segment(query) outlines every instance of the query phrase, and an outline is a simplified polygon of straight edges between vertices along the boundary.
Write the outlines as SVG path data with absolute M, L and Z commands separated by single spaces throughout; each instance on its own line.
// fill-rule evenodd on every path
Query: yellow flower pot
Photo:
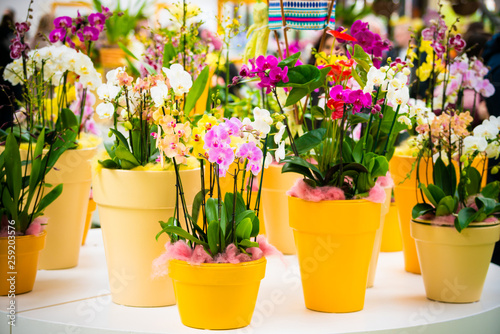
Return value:
M 387 214 L 389 210 L 391 199 L 392 191 L 392 187 L 387 187 L 389 188 L 385 188 L 386 198 L 384 203 L 382 203 L 380 219 L 380 225 L 376 232 L 373 250 L 372 255 L 370 262 L 368 276 L 367 284 L 367 288 L 373 287 L 374 283 L 379 254 L 380 254 L 382 239 L 383 230 L 385 223 L 385 219 Z
M 295 181 L 301 176 L 294 173 L 281 174 L 282 165 L 271 164 L 265 171 L 261 196 L 264 203 L 263 211 L 264 215 L 264 220 L 266 224 L 266 236 L 269 242 L 284 254 L 295 254 L 296 252 L 293 236 L 293 232 L 289 225 L 288 216 L 288 197 L 286 193 L 295 183 Z
M 381 249 L 382 252 L 393 252 L 402 251 L 403 248 L 401 234 L 399 220 L 398 210 L 397 206 L 395 202 L 390 204 L 389 212 L 386 215 L 383 229 Z
M 260 260 L 235 264 L 208 264 L 192 265 L 184 261 L 174 260 L 169 261 L 169 275 L 173 280 L 175 291 L 175 295 L 182 323 L 187 326 L 194 328 L 216 330 L 241 328 L 249 325 L 253 314 L 259 289 L 260 281 L 265 277 L 266 258 Z
M 172 283 L 169 277 L 152 278 L 152 262 L 164 252 L 164 245 L 169 240 L 165 233 L 156 241 L 155 236 L 161 229 L 159 221 L 166 221 L 173 215 L 176 197 L 174 171 L 144 171 L 112 170 L 103 168 L 93 174 L 93 196 L 98 208 L 102 231 L 108 270 L 108 275 L 113 302 L 129 306 L 151 307 L 173 305 L 175 301 Z M 190 214 L 193 199 L 200 188 L 201 181 L 199 169 L 180 171 L 188 209 Z M 183 218 L 180 223 L 184 224 Z
M 114 47 L 108 48 L 103 47 L 99 49 L 100 60 L 102 67 L 106 69 L 113 69 L 125 65 L 125 53 L 122 49 L 118 47 Z
M 18 236 L 13 240 L 8 237 L 0 237 L 0 295 L 8 295 L 14 293 L 11 289 L 11 285 L 15 286 L 15 295 L 30 292 L 33 288 L 37 272 L 37 268 L 39 255 L 45 244 L 45 240 L 47 233 L 44 231 L 38 235 Z M 9 274 L 14 271 L 16 274 Z M 8 253 L 10 249 L 11 254 Z M 12 248 L 13 245 L 16 249 Z M 14 253 L 12 254 L 13 249 Z
M 96 155 L 97 147 L 69 150 L 63 153 L 56 163 L 54 168 L 46 175 L 46 182 L 54 186 L 63 183 L 63 192 L 44 212 L 44 216 L 50 218 L 46 227 L 47 235 L 45 248 L 40 252 L 39 269 L 62 269 L 75 267 L 78 263 L 88 205 L 92 178 L 90 160 Z M 45 189 L 46 193 L 51 189 Z
M 416 157 L 394 155 L 390 162 L 390 171 L 395 184 L 394 192 L 399 214 L 405 264 L 405 270 L 416 274 L 420 274 L 420 267 L 416 250 L 415 241 L 411 238 L 410 231 L 411 213 L 414 206 L 423 201 L 419 189 L 417 188 L 416 167 L 412 169 L 412 165 L 416 162 Z M 432 182 L 433 169 L 430 160 L 427 164 L 422 159 L 419 173 L 421 182 Z M 472 165 L 480 171 L 483 171 L 483 159 L 475 159 Z M 458 164 L 453 162 L 456 170 L 458 175 Z M 486 185 L 486 178 L 484 176 L 482 185 Z M 407 179 L 407 174 L 411 172 L 410 177 Z M 486 169 L 487 167 L 487 159 L 486 161 Z
M 91 227 L 92 223 L 92 215 L 96 208 L 96 204 L 94 200 L 93 199 L 89 199 L 89 203 L 88 205 L 87 212 L 84 229 L 84 232 L 82 240 L 82 247 L 85 243 L 88 232 Z
M 367 283 L 368 269 L 373 249 L 376 231 L 380 225 L 381 205 L 365 200 L 323 201 L 318 203 L 305 201 L 294 197 L 288 197 L 289 221 L 294 233 L 301 275 L 305 304 L 308 309 L 324 312 L 334 312 L 338 313 L 359 311 L 363 309 Z
M 411 235 L 416 241 L 427 298 L 438 301 L 452 303 L 467 303 L 479 301 L 490 263 L 495 244 L 500 238 L 500 224 L 480 226 L 481 224 L 464 229 L 460 234 L 453 226 L 438 226 L 432 225 L 428 222 L 421 222 L 411 221 Z

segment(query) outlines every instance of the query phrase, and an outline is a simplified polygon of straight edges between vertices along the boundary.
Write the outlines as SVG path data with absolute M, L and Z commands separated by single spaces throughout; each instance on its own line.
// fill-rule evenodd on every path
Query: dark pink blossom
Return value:
M 61 28 L 68 28 L 72 26 L 73 21 L 71 17 L 67 16 L 60 16 L 62 17 L 57 17 L 53 22 L 56 29 Z
M 64 28 L 59 28 L 52 30 L 49 35 L 49 39 L 51 43 L 55 43 L 59 41 L 64 41 L 64 39 L 66 35 L 66 29 Z
M 30 26 L 29 28 L 29 23 L 25 22 L 19 22 L 21 23 L 16 22 L 15 25 L 16 32 L 19 34 L 23 34 L 30 30 Z
M 81 42 L 90 41 L 97 41 L 99 37 L 99 32 L 100 32 L 97 28 L 88 26 L 85 26 L 82 31 L 77 32 L 77 36 Z
M 93 13 L 88 16 L 88 21 L 91 26 L 96 28 L 101 32 L 103 31 L 105 22 L 106 22 L 106 18 L 104 14 L 100 13 Z

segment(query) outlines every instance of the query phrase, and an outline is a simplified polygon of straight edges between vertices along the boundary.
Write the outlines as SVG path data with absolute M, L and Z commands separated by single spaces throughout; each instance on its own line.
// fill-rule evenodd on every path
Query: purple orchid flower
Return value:
M 93 13 L 88 16 L 88 21 L 91 26 L 96 28 L 101 32 L 103 31 L 105 22 L 106 21 L 106 17 L 104 14 L 100 13 Z
M 85 26 L 82 31 L 77 32 L 77 36 L 81 42 L 90 41 L 96 41 L 98 40 L 100 31 L 97 28 L 93 27 Z
M 20 23 L 16 22 L 15 24 L 15 28 L 18 34 L 23 34 L 27 32 L 30 28 L 29 24 L 26 22 L 22 22 Z
M 56 29 L 61 28 L 68 28 L 72 26 L 73 22 L 72 18 L 68 16 L 60 16 L 62 17 L 57 17 L 53 22 Z
M 51 43 L 55 43 L 59 41 L 64 41 L 64 39 L 66 35 L 66 29 L 64 28 L 59 28 L 51 31 L 49 35 L 49 39 Z

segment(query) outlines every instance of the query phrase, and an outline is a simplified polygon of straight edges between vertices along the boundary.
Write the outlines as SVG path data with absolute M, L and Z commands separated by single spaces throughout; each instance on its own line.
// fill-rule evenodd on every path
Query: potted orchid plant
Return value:
M 348 312 L 362 309 L 370 259 L 376 231 L 380 223 L 381 205 L 385 198 L 385 192 L 377 180 L 386 176 L 388 170 L 387 153 L 392 150 L 395 134 L 401 126 L 401 116 L 407 113 L 408 77 L 407 68 L 404 64 L 380 70 L 378 85 L 374 79 L 367 81 L 368 72 L 374 77 L 371 67 L 379 67 L 377 53 L 373 51 L 371 58 L 362 48 L 373 48 L 373 42 L 365 45 L 354 37 L 342 31 L 331 31 L 333 35 L 346 41 L 352 57 L 317 54 L 322 64 L 318 67 L 311 65 L 296 65 L 299 53 L 279 62 L 270 57 L 258 58 L 244 76 L 257 78 L 260 86 L 273 93 L 282 113 L 287 106 L 298 104 L 303 116 L 314 117 L 315 121 L 306 123 L 307 133 L 296 139 L 287 131 L 293 156 L 285 158 L 285 146 L 280 147 L 286 162 L 282 173 L 293 172 L 303 176 L 289 192 L 290 225 L 294 230 L 300 263 L 313 256 L 314 248 L 308 250 L 305 244 L 311 243 L 312 238 L 332 238 L 344 249 L 346 240 L 352 245 L 357 237 L 366 238 L 362 243 L 368 246 L 363 250 L 350 251 L 357 259 L 341 260 L 335 256 L 343 252 L 330 254 L 324 263 L 324 270 L 335 270 L 336 274 L 328 275 L 303 274 L 303 285 L 306 304 L 309 309 L 330 312 Z M 325 107 L 302 105 L 301 99 L 319 87 L 328 92 L 325 97 Z M 358 22 L 353 32 L 363 35 L 371 34 L 381 49 L 387 45 L 368 30 L 367 25 Z M 359 140 L 353 140 L 348 134 L 359 123 L 371 124 Z M 285 87 L 291 90 L 285 98 L 279 99 L 277 87 Z M 376 128 L 382 128 L 376 138 L 378 142 L 374 146 L 371 127 Z M 352 266 L 335 266 L 336 261 L 347 261 L 356 263 L 356 268 Z M 400 84 L 394 87 L 387 84 L 396 77 L 401 77 Z M 312 225 L 308 223 L 312 213 L 318 222 Z M 334 278 L 341 276 L 349 277 L 349 282 Z M 336 211 L 336 220 L 329 218 L 332 211 Z M 373 116 L 360 114 L 365 109 Z M 348 220 L 352 223 L 347 228 L 343 220 Z M 338 275 L 339 270 L 345 271 L 346 275 Z M 355 235 L 362 232 L 363 236 Z
M 80 16 L 74 19 L 67 17 L 59 17 L 54 20 L 55 28 L 49 35 L 49 40 L 53 43 L 62 42 L 62 46 L 55 44 L 31 51 L 25 41 L 25 36 L 31 27 L 28 21 L 18 24 L 17 34 L 11 46 L 13 62 L 7 65 L 3 77 L 14 85 L 22 84 L 24 93 L 18 104 L 22 107 L 15 115 L 15 126 L 9 130 L 0 132 L 0 140 L 12 132 L 20 140 L 23 159 L 31 161 L 35 142 L 30 139 L 45 134 L 44 144 L 49 146 L 58 138 L 53 135 L 69 128 L 74 133 L 68 150 L 62 154 L 55 167 L 47 176 L 46 181 L 54 186 L 71 182 L 71 186 L 65 188 L 61 196 L 43 211 L 52 221 L 47 227 L 48 231 L 47 244 L 40 257 L 40 269 L 59 269 L 77 266 L 90 189 L 90 160 L 95 153 L 99 138 L 86 134 L 95 128 L 92 118 L 94 97 L 91 92 L 101 84 L 101 79 L 87 53 L 91 48 L 91 44 L 101 32 L 106 17 L 95 17 L 96 13 L 86 17 Z M 61 252 L 61 246 L 66 250 Z
M 253 122 L 248 117 L 241 121 L 237 118 L 225 119 L 219 122 L 212 116 L 203 116 L 193 130 L 193 151 L 201 161 L 207 164 L 207 168 L 201 168 L 201 189 L 192 202 L 192 209 L 187 204 L 186 184 L 176 167 L 177 181 L 176 187 L 180 190 L 174 214 L 165 222 L 160 222 L 162 229 L 157 238 L 164 233 L 168 234 L 170 239 L 165 246 L 166 252 L 154 262 L 155 273 L 160 276 L 168 274 L 174 281 L 177 303 L 182 321 L 186 326 L 207 329 L 228 329 L 244 327 L 250 323 L 257 296 L 260 280 L 264 277 L 266 261 L 264 257 L 279 252 L 267 243 L 264 237 L 259 235 L 258 202 L 254 208 L 251 200 L 252 192 L 244 190 L 247 173 L 256 178 L 261 185 L 266 165 L 267 140 L 273 124 L 284 119 L 278 115 L 277 119 L 272 119 L 268 110 L 255 107 Z M 220 186 L 220 178 L 229 176 L 232 180 L 232 191 L 224 193 Z M 209 187 L 205 190 L 204 179 L 209 179 Z M 173 136 L 178 135 L 177 128 L 172 128 Z M 178 158 L 173 156 L 174 167 Z M 261 197 L 259 188 L 256 197 Z
M 493 94 L 494 88 L 488 79 L 484 78 L 488 70 L 480 60 L 474 57 L 469 60 L 465 54 L 454 57 L 450 57 L 453 52 L 460 54 L 468 48 L 460 34 L 456 33 L 454 25 L 448 27 L 441 16 L 414 38 L 417 46 L 412 43 L 411 51 L 408 56 L 416 65 L 416 80 L 413 84 L 418 94 L 422 94 L 422 99 L 410 101 L 411 107 L 416 117 L 412 124 L 413 129 L 417 134 L 427 129 L 434 120 L 436 114 L 446 113 L 450 117 L 456 113 L 461 113 L 463 118 L 467 109 L 473 118 L 476 113 L 476 103 L 482 97 L 487 97 Z M 424 200 L 423 195 L 418 189 L 420 182 L 427 183 L 432 177 L 435 160 L 440 156 L 445 163 L 454 163 L 454 170 L 458 171 L 458 156 L 448 155 L 457 148 L 450 148 L 450 152 L 442 152 L 433 147 L 431 151 L 420 150 L 416 145 L 407 145 L 398 149 L 391 162 L 391 169 L 396 185 L 394 191 L 400 217 L 404 253 L 405 257 L 405 269 L 410 272 L 420 273 L 420 267 L 414 240 L 410 236 L 410 225 L 413 207 Z M 486 160 L 477 158 L 471 163 L 481 171 L 486 168 Z M 465 100 L 474 101 L 472 105 L 465 105 Z M 419 134 L 416 141 L 424 141 Z M 451 144 L 455 144 L 455 138 L 450 138 Z M 447 150 L 449 146 L 443 146 L 440 150 Z M 406 142 L 412 144 L 413 140 Z
M 500 238 L 500 223 L 498 219 L 500 186 L 500 182 L 495 181 L 483 186 L 482 179 L 486 177 L 485 170 L 478 170 L 473 164 L 482 159 L 482 166 L 486 166 L 487 156 L 498 156 L 499 123 L 495 117 L 485 121 L 471 132 L 468 128 L 473 120 L 468 111 L 464 112 L 448 107 L 442 114 L 430 120 L 428 125 L 419 127 L 419 136 L 415 143 L 420 152 L 417 159 L 421 160 L 426 155 L 434 154 L 432 178 L 428 180 L 419 180 L 419 188 L 422 193 L 422 201 L 415 205 L 412 212 L 411 235 L 415 240 L 427 296 L 430 299 L 445 302 L 460 303 L 479 301 L 495 244 Z M 465 288 L 458 294 L 447 293 L 446 282 L 458 279 Z
M 172 283 L 167 277 L 155 280 L 151 280 L 151 262 L 162 253 L 163 246 L 159 243 L 151 243 L 151 235 L 155 236 L 158 222 L 173 213 L 178 204 L 176 194 L 182 190 L 176 186 L 178 174 L 184 180 L 187 202 L 183 203 L 190 207 L 197 187 L 201 184 L 198 159 L 192 155 L 194 131 L 187 111 L 203 92 L 201 78 L 193 82 L 191 74 L 185 71 L 181 64 L 173 64 L 158 73 L 135 79 L 126 73 L 124 67 L 107 72 L 107 83 L 98 88 L 98 94 L 103 102 L 95 110 L 100 117 L 112 119 L 113 125 L 109 134 L 114 136 L 114 142 L 105 144 L 106 151 L 97 163 L 93 177 L 93 195 L 98 207 L 106 245 L 106 253 L 109 275 L 119 268 L 135 276 L 125 288 L 112 289 L 112 298 L 115 303 L 133 306 L 162 306 L 175 304 Z M 165 243 L 168 239 L 165 234 L 160 241 Z

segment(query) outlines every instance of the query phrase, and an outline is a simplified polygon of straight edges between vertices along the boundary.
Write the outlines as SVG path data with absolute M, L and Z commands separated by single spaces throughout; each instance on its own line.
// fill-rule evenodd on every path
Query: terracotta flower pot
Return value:
M 411 221 L 411 233 L 416 242 L 427 298 L 438 301 L 453 303 L 467 303 L 479 301 L 490 263 L 495 244 L 500 238 L 500 224 L 480 226 L 472 224 L 460 233 L 452 226 L 440 226 L 432 225 L 427 221 Z
M 288 213 L 288 197 L 286 193 L 295 183 L 295 181 L 301 176 L 294 173 L 281 174 L 282 165 L 271 164 L 265 171 L 263 182 L 262 194 L 264 218 L 266 225 L 266 236 L 269 242 L 284 254 L 295 254 L 296 252 L 293 236 L 293 232 L 289 224 Z
M 289 196 L 289 221 L 294 233 L 306 307 L 312 310 L 333 313 L 354 312 L 363 309 L 370 261 L 373 250 L 376 231 L 380 227 L 381 204 L 374 203 L 366 200 L 338 200 L 317 202 L 311 202 Z
M 266 258 L 260 260 L 235 264 L 208 264 L 192 265 L 184 261 L 171 260 L 169 264 L 169 275 L 174 283 L 176 299 L 182 323 L 187 326 L 202 329 L 209 329 L 213 330 L 241 328 L 249 325 L 253 314 L 259 289 L 260 281 L 265 277 Z
M 112 299 L 115 303 L 131 306 L 151 307 L 173 305 L 175 301 L 172 283 L 170 277 L 152 278 L 152 262 L 163 253 L 165 244 L 169 239 L 164 232 L 156 242 L 155 236 L 161 229 L 159 221 L 166 221 L 173 215 L 176 201 L 175 183 L 176 179 L 174 171 L 144 171 L 113 170 L 101 168 L 93 174 L 93 196 L 98 208 L 103 236 Z M 180 170 L 189 213 L 194 198 L 200 187 L 201 182 L 199 169 Z
M 0 237 L 0 295 L 8 295 L 12 292 L 11 285 L 15 290 L 15 295 L 32 291 L 36 277 L 39 254 L 45 244 L 45 240 L 47 233 L 44 231 L 38 235 L 18 236 L 15 239 L 7 237 Z

